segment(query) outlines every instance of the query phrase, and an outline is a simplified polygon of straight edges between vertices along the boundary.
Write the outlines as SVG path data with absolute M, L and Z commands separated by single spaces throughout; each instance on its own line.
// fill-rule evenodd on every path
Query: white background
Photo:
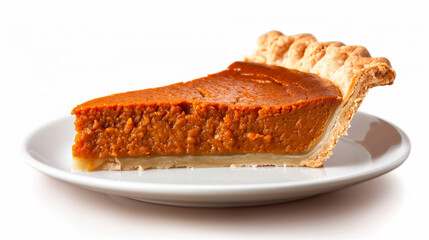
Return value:
M 429 161 L 427 151 L 428 92 L 429 18 L 424 1 L 381 2 L 375 1 L 292 1 L 227 1 L 193 2 L 183 1 L 150 3 L 141 1 L 0 1 L 0 123 L 1 171 L 0 226 L 2 239 L 147 239 L 282 239 L 286 238 L 299 239 L 381 239 L 427 238 L 428 184 Z M 398 76 L 393 86 L 372 89 L 360 109 L 396 124 L 408 134 L 412 143 L 412 151 L 407 161 L 397 169 L 381 177 L 353 187 L 303 200 L 281 204 L 248 208 L 202 209 L 171 207 L 110 198 L 105 195 L 84 190 L 50 178 L 36 171 L 25 163 L 22 156 L 24 139 L 39 126 L 70 114 L 72 108 L 84 101 L 108 94 L 163 85 L 188 80 L 221 70 L 234 61 L 249 55 L 255 50 L 257 37 L 270 30 L 279 30 L 288 35 L 306 32 L 314 34 L 320 41 L 340 40 L 345 43 L 366 46 L 373 56 L 383 56 L 389 58 Z

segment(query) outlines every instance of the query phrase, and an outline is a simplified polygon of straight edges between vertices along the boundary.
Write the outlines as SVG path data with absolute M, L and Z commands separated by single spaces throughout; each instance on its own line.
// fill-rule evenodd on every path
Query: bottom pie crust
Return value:
M 302 156 L 298 155 L 272 154 L 238 154 L 236 155 L 192 155 L 170 156 L 135 157 L 115 158 L 98 159 L 92 162 L 87 161 L 75 158 L 74 166 L 74 170 L 90 169 L 90 171 L 101 170 L 119 171 L 126 170 L 164 169 L 173 168 L 195 168 L 218 167 L 246 167 L 269 166 L 284 167 L 301 166 Z

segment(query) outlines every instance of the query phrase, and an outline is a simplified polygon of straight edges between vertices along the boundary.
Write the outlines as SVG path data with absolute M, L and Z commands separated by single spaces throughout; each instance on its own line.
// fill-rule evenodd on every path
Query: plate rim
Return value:
M 365 181 L 389 172 L 403 164 L 411 152 L 411 143 L 409 138 L 403 130 L 394 124 L 374 115 L 358 111 L 357 114 L 381 120 L 394 127 L 397 132 L 401 135 L 401 143 L 399 149 L 395 149 L 394 151 L 402 150 L 401 154 L 387 164 L 385 164 L 371 168 L 366 171 L 349 174 L 345 176 L 336 176 L 325 179 L 313 179 L 302 182 L 255 183 L 249 184 L 233 184 L 229 185 L 215 184 L 203 184 L 193 185 L 187 184 L 153 183 L 121 181 L 110 179 L 104 179 L 74 174 L 72 171 L 68 172 L 48 165 L 43 163 L 31 155 L 29 147 L 31 140 L 35 138 L 40 132 L 52 125 L 63 121 L 67 121 L 70 117 L 64 117 L 53 120 L 38 127 L 26 137 L 23 146 L 23 153 L 25 161 L 31 166 L 37 170 L 47 175 L 66 182 L 79 185 L 85 187 L 131 193 L 146 193 L 168 195 L 200 195 L 203 189 L 204 194 L 212 194 L 221 193 L 225 194 L 246 192 L 251 191 L 255 193 L 260 192 L 311 188 L 328 185 L 340 181 L 344 182 Z M 353 141 L 353 140 L 345 138 L 343 140 Z

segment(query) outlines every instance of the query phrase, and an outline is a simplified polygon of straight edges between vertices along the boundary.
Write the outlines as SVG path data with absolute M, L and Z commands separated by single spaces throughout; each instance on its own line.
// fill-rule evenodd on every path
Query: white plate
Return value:
M 404 162 L 410 151 L 410 141 L 403 131 L 397 127 L 372 115 L 361 113 L 357 113 L 354 119 L 348 136 L 342 138 L 335 148 L 334 153 L 322 168 L 281 167 L 239 168 L 174 169 L 158 170 L 112 172 L 107 171 L 87 172 L 71 172 L 72 156 L 71 149 L 75 134 L 72 117 L 61 119 L 42 127 L 30 136 L 25 145 L 25 154 L 27 162 L 36 169 L 50 176 L 81 187 L 103 193 L 127 197 L 149 202 L 185 206 L 240 206 L 264 204 L 294 200 L 338 189 L 365 181 L 393 170 Z

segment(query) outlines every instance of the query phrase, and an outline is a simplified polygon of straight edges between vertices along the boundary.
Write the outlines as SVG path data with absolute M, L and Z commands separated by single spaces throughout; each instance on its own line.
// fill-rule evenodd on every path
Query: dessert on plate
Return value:
M 75 126 L 77 133 L 73 147 L 74 168 L 81 170 L 142 170 L 152 168 L 243 166 L 297 166 L 320 167 L 331 154 L 340 137 L 346 133 L 352 119 L 369 88 L 380 85 L 392 84 L 396 74 L 386 58 L 372 58 L 366 49 L 360 46 L 348 46 L 338 42 L 320 43 L 310 34 L 287 36 L 273 30 L 259 38 L 257 51 L 242 62 L 234 62 L 226 70 L 187 82 L 182 82 L 162 87 L 116 94 L 88 101 L 75 107 L 72 112 L 76 117 Z

